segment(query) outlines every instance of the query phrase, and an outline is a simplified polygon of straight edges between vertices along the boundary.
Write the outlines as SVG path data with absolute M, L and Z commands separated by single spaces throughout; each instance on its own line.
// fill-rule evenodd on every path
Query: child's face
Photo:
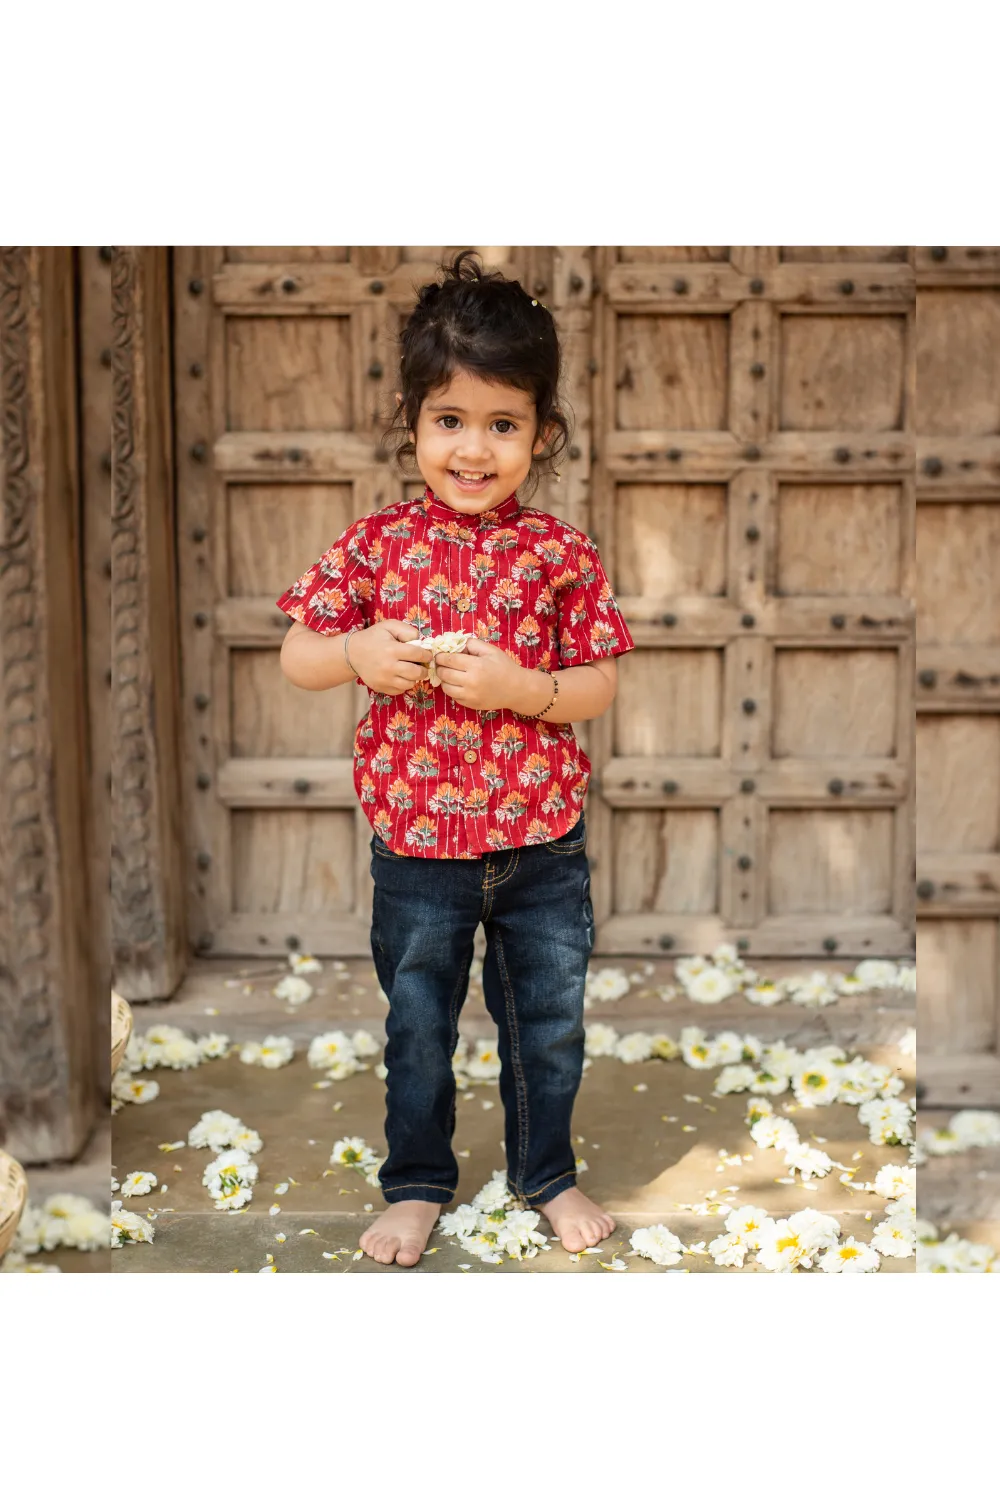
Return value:
M 468 371 L 457 370 L 447 385 L 428 394 L 423 403 L 412 438 L 416 447 L 416 462 L 425 481 L 442 500 L 461 514 L 478 515 L 503 501 L 524 481 L 530 470 L 532 456 L 544 450 L 546 435 L 535 438 L 536 415 L 533 399 L 527 393 L 511 386 L 490 384 Z M 486 480 L 463 482 L 459 473 L 486 473 Z

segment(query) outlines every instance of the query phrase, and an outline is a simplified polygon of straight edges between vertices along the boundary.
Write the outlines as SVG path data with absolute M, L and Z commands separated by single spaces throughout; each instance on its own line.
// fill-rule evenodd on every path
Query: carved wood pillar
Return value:
M 67 247 L 0 249 L 0 1142 L 26 1164 L 74 1156 L 82 1149 L 106 1094 L 109 1070 L 107 1049 L 99 1050 L 109 1002 L 100 984 L 102 934 L 92 924 L 87 854 L 88 760 L 78 445 L 74 251 Z
M 183 872 L 184 829 L 180 769 L 180 669 L 177 619 L 171 403 L 169 252 L 164 247 L 116 248 L 112 262 L 113 376 L 112 511 L 112 945 L 115 988 L 131 1002 L 170 997 L 183 977 L 186 961 Z

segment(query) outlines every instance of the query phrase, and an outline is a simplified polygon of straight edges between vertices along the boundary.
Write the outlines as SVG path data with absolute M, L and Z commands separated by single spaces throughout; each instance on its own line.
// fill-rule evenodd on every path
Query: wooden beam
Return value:
M 156 247 L 116 249 L 112 267 L 113 373 L 112 659 L 112 924 L 115 988 L 129 1000 L 167 998 L 182 981 L 186 959 L 183 887 L 184 823 L 181 804 L 179 642 L 177 619 L 171 414 L 169 284 L 168 250 Z
M 74 256 L 71 246 L 0 250 L 0 1142 L 26 1164 L 76 1156 L 86 1143 L 109 1085 L 108 1053 L 99 1056 L 100 1022 L 109 1001 L 97 982 L 105 936 L 93 925 L 86 848 L 87 775 L 86 678 L 82 600 Z

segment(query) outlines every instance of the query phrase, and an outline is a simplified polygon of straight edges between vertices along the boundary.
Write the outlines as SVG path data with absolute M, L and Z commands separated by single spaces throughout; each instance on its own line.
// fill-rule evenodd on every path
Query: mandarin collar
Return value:
M 468 515 L 457 511 L 445 503 L 426 483 L 421 503 L 428 520 L 445 523 L 456 521 L 463 525 L 476 528 L 488 528 L 505 523 L 520 513 L 521 506 L 516 491 L 488 511 L 475 515 Z

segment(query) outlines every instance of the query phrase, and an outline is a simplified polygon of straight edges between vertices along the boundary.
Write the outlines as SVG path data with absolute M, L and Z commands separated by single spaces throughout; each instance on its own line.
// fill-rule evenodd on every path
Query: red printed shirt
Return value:
M 546 512 L 522 506 L 515 494 L 479 517 L 456 513 L 426 485 L 423 498 L 390 505 L 357 521 L 275 602 L 293 619 L 324 635 L 352 632 L 385 619 L 408 620 L 426 637 L 460 629 L 495 644 L 525 668 L 557 670 L 628 652 L 635 646 L 591 539 Z M 550 723 L 506 709 L 479 711 L 464 707 L 424 680 L 400 696 L 372 693 L 369 711 L 357 726 L 354 744 L 354 785 L 372 828 L 392 851 L 406 856 L 470 859 L 498 849 L 553 841 L 578 822 L 592 767 L 569 724 Z

